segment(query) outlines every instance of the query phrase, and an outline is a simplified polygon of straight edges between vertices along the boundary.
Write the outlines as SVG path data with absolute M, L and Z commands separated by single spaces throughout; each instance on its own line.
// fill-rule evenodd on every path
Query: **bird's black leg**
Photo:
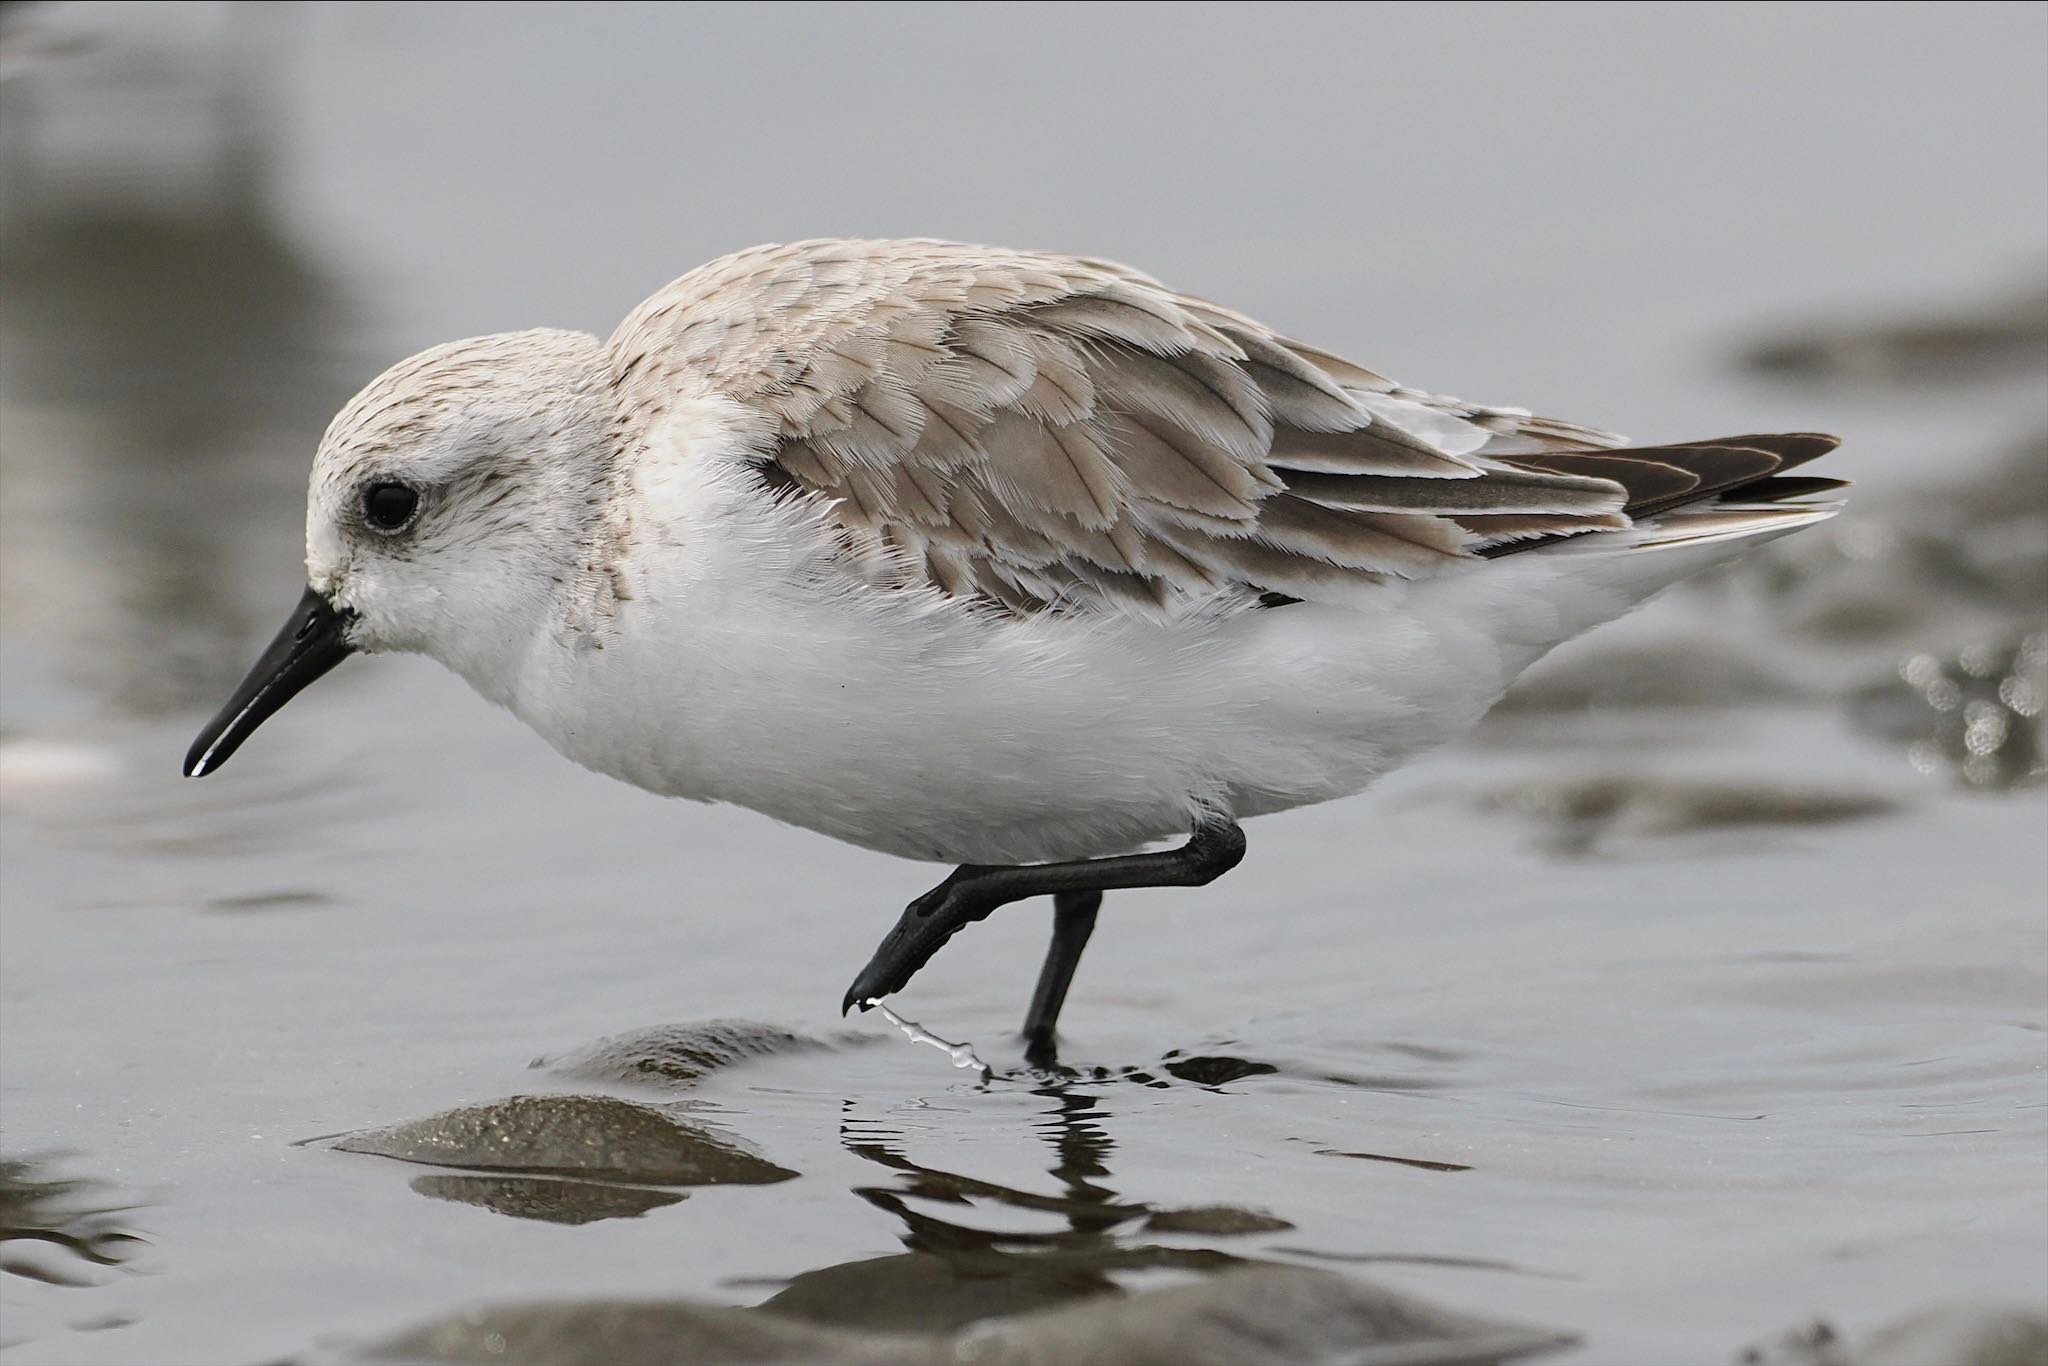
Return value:
M 1101 891 L 1056 892 L 1054 899 L 1055 915 L 1052 939 L 1023 1027 L 1027 1062 L 1034 1067 L 1051 1068 L 1057 1064 L 1056 1023 L 1080 959 L 1094 927 L 1102 898 Z
M 1236 865 L 1243 857 L 1247 841 L 1237 823 L 1218 815 L 1198 824 L 1186 844 L 1172 850 L 1038 865 L 1002 866 L 963 865 L 936 887 L 911 903 L 856 979 L 842 1004 L 846 1011 L 899 991 L 949 938 L 966 924 L 983 919 L 1002 905 L 1034 896 L 1102 892 L 1121 888 L 1204 885 Z

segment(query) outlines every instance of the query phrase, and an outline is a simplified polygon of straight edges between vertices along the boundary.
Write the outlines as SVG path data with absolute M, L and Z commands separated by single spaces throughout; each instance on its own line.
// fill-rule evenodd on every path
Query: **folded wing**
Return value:
M 1421 393 L 1109 262 L 928 241 L 821 241 L 751 249 L 706 265 L 647 300 L 612 338 L 616 382 L 642 410 L 693 390 L 721 395 L 761 412 L 774 432 L 760 469 L 771 485 L 827 504 L 853 564 L 880 581 L 920 583 L 1024 613 L 1052 610 L 1165 612 L 1224 593 L 1303 599 L 1427 574 L 1562 537 L 1626 528 L 1636 519 L 1749 487 L 1832 446 L 1832 439 L 1797 434 L 1635 449 L 1587 428 Z

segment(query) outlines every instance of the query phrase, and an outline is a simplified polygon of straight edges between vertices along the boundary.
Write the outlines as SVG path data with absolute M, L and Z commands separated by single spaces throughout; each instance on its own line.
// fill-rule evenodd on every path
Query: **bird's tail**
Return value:
M 1673 547 L 1707 539 L 1751 537 L 1795 529 L 1831 515 L 1840 505 L 1825 496 L 1846 487 L 1846 481 L 1786 473 L 1837 448 L 1838 438 L 1821 433 L 1779 433 L 1737 436 L 1656 446 L 1546 452 L 1514 457 L 1508 462 L 1536 473 L 1605 478 L 1623 486 L 1629 527 L 1609 532 L 1514 541 L 1489 547 L 1480 553 L 1494 558 L 1538 549 L 1552 554 L 1564 548 L 1590 554 Z
M 1596 625 L 1620 616 L 1670 585 L 1776 538 L 1832 518 L 1842 505 L 1828 496 L 1846 486 L 1845 481 L 1780 473 L 1835 448 L 1836 438 L 1815 434 L 1734 437 L 1680 446 L 1515 457 L 1515 463 L 1612 479 L 1628 488 L 1629 527 L 1504 545 L 1485 553 L 1505 561 L 1443 582 L 1448 607 L 1478 615 L 1503 646 L 1504 683 L 1551 648 Z

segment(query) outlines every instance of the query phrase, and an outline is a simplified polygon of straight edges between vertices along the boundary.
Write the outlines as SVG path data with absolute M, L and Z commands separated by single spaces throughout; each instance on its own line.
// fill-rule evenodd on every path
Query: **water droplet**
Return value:
M 1941 679 L 1942 671 L 1939 661 L 1931 654 L 1921 653 L 1909 657 L 1900 662 L 1898 671 L 1901 678 L 1916 689 L 1924 691 L 1932 684 Z
M 1976 678 L 1988 678 L 1998 673 L 2002 662 L 2000 658 L 2001 651 L 1990 645 L 1979 643 L 1965 648 L 1959 655 L 1958 662 L 1964 672 Z
M 913 1042 L 931 1045 L 946 1053 L 955 1067 L 976 1069 L 985 1081 L 993 1075 L 992 1069 L 977 1056 L 969 1043 L 945 1040 L 925 1029 L 922 1025 L 899 1016 L 879 1000 L 868 1002 Z

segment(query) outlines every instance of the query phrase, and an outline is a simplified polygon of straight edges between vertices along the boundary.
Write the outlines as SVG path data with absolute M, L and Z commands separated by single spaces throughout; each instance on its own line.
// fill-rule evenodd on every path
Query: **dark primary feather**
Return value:
M 1622 511 L 1630 521 L 1643 521 L 1698 504 L 1782 502 L 1844 488 L 1845 480 L 1782 477 L 1779 472 L 1802 465 L 1838 447 L 1839 439 L 1819 432 L 1745 435 L 1663 446 L 1604 450 L 1594 454 L 1562 453 L 1515 457 L 1513 463 L 1536 471 L 1596 472 L 1622 485 L 1628 495 Z M 1556 528 L 1551 535 L 1533 531 L 1518 543 L 1495 543 L 1480 551 L 1492 557 L 1553 542 L 1571 530 Z

